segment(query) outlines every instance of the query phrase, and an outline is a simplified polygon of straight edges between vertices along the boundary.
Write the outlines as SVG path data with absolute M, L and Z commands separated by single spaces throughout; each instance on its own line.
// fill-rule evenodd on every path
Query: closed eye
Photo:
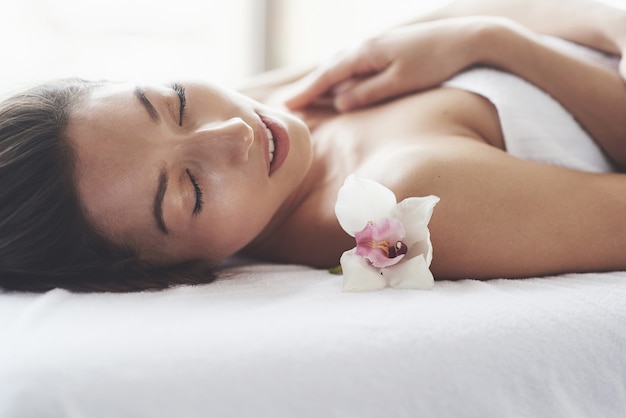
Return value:
M 186 172 L 194 188 L 195 192 L 196 200 L 193 212 L 194 216 L 200 213 L 202 209 L 204 202 L 203 197 L 203 193 L 199 185 L 195 176 L 187 168 Z
M 187 103 L 185 89 L 182 85 L 178 83 L 174 83 L 172 87 L 177 94 L 179 99 L 179 126 L 182 126 L 183 122 L 183 117 L 187 109 Z

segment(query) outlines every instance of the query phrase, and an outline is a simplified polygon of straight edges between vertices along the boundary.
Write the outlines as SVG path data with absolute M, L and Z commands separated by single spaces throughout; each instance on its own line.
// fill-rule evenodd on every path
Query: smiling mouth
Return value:
M 272 131 L 264 124 L 268 139 L 268 144 L 269 160 L 270 164 L 273 162 L 275 149 L 275 143 Z
M 283 164 L 289 154 L 290 144 L 290 139 L 289 134 L 285 126 L 281 122 L 270 117 L 259 115 L 265 129 L 268 142 L 267 147 L 267 153 L 269 165 L 269 175 L 272 176 Z

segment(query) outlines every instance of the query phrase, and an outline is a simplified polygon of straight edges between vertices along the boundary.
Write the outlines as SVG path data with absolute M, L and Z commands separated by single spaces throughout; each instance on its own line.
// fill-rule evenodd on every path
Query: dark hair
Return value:
M 177 284 L 194 284 L 211 282 L 214 278 L 210 263 L 200 260 L 170 265 L 160 265 L 141 260 L 133 250 L 113 243 L 97 232 L 87 219 L 76 190 L 74 178 L 74 153 L 64 135 L 73 107 L 98 83 L 74 79 L 45 84 L 9 98 L 0 103 L 0 288 L 15 290 L 44 291 L 58 287 L 76 291 L 128 291 L 165 288 Z

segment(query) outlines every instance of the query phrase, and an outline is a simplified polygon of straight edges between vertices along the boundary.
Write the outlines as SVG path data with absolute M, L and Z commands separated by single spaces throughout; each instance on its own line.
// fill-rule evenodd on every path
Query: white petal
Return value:
M 344 252 L 340 260 L 343 272 L 343 290 L 351 292 L 362 291 L 371 291 L 383 289 L 387 284 L 385 279 L 378 270 L 371 267 L 367 261 L 362 257 L 355 254 L 355 248 L 354 249 Z
M 346 180 L 339 191 L 335 208 L 335 213 L 341 226 L 346 232 L 352 236 L 363 229 L 368 222 L 389 216 L 396 205 L 396 198 L 393 192 L 382 185 L 372 180 L 359 178 L 351 174 Z
M 393 210 L 392 216 L 400 220 L 404 227 L 406 232 L 405 242 L 409 246 L 418 241 L 424 240 L 427 236 L 427 226 L 430 221 L 435 205 L 440 201 L 439 197 L 431 195 L 423 197 L 410 197 L 397 204 Z
M 430 232 L 428 227 L 435 205 L 440 201 L 439 197 L 433 195 L 422 197 L 413 197 L 405 199 L 396 206 L 393 211 L 393 216 L 401 221 L 406 231 L 406 236 L 404 241 L 410 249 L 406 258 L 412 258 L 417 255 L 424 254 L 425 258 L 426 266 L 430 266 L 432 259 L 432 245 L 430 239 Z
M 411 259 L 415 257 L 422 256 L 424 257 L 427 267 L 429 267 L 432 261 L 433 253 L 433 247 L 430 238 L 430 232 L 426 228 L 427 234 L 426 239 L 413 244 L 409 249 L 405 257 L 407 259 Z
M 384 269 L 383 273 L 387 278 L 392 287 L 398 289 L 417 289 L 424 290 L 434 288 L 434 278 L 426 263 L 424 257 L 420 255 L 408 260 L 403 261 L 394 266 Z

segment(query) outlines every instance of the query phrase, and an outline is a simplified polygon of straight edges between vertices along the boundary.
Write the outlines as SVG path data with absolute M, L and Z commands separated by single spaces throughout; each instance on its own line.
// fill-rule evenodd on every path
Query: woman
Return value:
M 274 261 L 304 263 L 321 268 L 336 265 L 342 252 L 354 244 L 340 228 L 333 213 L 337 190 L 350 173 L 377 180 L 394 191 L 399 198 L 432 194 L 442 197 L 429 226 L 436 254 L 431 267 L 436 278 L 520 277 L 575 271 L 599 271 L 626 268 L 626 176 L 615 173 L 593 174 L 517 158 L 507 153 L 497 109 L 489 100 L 462 87 L 430 88 L 474 64 L 485 64 L 518 74 L 557 98 L 595 139 L 595 146 L 615 171 L 626 168 L 626 89 L 619 74 L 555 50 L 514 18 L 534 29 L 617 54 L 626 50 L 626 14 L 598 4 L 590 15 L 588 2 L 536 2 L 535 7 L 519 7 L 527 2 L 459 1 L 414 25 L 381 35 L 292 85 L 285 78 L 246 89 L 247 94 L 269 104 L 286 102 L 295 114 L 212 85 L 179 82 L 168 86 L 73 82 L 44 86 L 7 100 L 0 110 L 2 201 L 1 286 L 12 289 L 44 290 L 58 286 L 76 290 L 131 290 L 210 281 L 209 267 L 238 252 Z M 309 105 L 330 94 L 336 108 Z M 551 16 L 567 10 L 567 20 L 555 28 Z M 460 17 L 468 15 L 496 15 L 500 17 Z

